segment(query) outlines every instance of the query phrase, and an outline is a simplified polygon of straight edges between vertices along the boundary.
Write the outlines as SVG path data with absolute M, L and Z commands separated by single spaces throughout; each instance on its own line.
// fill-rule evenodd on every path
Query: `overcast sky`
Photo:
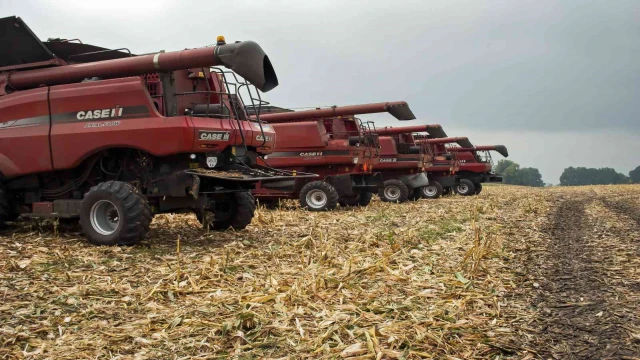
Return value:
M 625 174 L 640 164 L 640 0 L 588 1 L 579 0 L 551 1 L 544 0 L 482 1 L 477 0 L 367 1 L 277 1 L 273 0 L 191 1 L 156 0 L 150 1 L 46 1 L 0 0 L 0 16 L 19 15 L 42 40 L 50 37 L 81 38 L 84 42 L 110 48 L 128 47 L 135 53 L 205 46 L 214 43 L 217 35 L 226 35 L 227 41 L 255 40 L 267 51 L 278 75 L 281 85 L 265 95 L 273 104 L 293 108 L 402 100 L 409 103 L 419 120 L 404 124 L 440 123 L 451 136 L 468 136 L 475 144 L 504 144 L 509 148 L 510 158 L 524 166 L 539 167 L 546 182 L 557 183 L 562 170 L 567 166 L 612 167 Z M 380 125 L 402 125 L 386 116 L 367 117 Z

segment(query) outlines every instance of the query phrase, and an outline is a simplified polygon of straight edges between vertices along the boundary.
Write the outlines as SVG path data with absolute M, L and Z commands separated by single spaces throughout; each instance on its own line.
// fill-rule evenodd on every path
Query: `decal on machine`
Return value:
M 105 122 L 89 123 L 85 124 L 84 128 L 95 128 L 106 127 L 119 126 L 121 123 L 121 121 L 109 121 Z
M 269 142 L 273 141 L 273 137 L 268 135 L 265 135 L 264 137 L 261 135 L 257 135 L 256 138 L 257 141 L 262 141 Z
M 201 130 L 198 135 L 199 140 L 206 141 L 227 141 L 231 138 L 229 132 L 223 131 L 207 131 Z
M 316 152 L 301 152 L 300 155 L 302 157 L 309 157 L 322 156 L 323 154 L 323 152 L 322 151 L 318 151 Z
M 379 162 L 397 162 L 397 158 L 381 158 L 380 157 Z
M 79 111 L 76 115 L 76 119 L 80 120 L 99 119 L 109 119 L 113 118 L 122 117 L 124 108 L 120 107 L 108 109 L 102 109 L 83 111 Z
M 92 109 L 61 113 L 56 113 L 51 115 L 51 118 L 54 124 L 71 123 L 82 121 L 95 121 L 116 119 L 119 120 L 132 119 L 146 117 L 150 115 L 149 108 L 145 105 L 123 106 L 117 105 L 111 108 Z
M 207 165 L 209 168 L 213 168 L 217 165 L 218 159 L 217 157 L 207 157 L 206 160 Z

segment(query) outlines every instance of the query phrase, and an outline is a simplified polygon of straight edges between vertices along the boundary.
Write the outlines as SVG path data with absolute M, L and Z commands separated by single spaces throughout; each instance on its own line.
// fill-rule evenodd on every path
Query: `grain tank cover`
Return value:
M 44 62 L 50 61 L 56 59 L 53 54 L 37 37 L 24 22 L 21 18 L 15 16 L 0 18 L 0 68 L 4 67 L 20 65 L 31 63 Z

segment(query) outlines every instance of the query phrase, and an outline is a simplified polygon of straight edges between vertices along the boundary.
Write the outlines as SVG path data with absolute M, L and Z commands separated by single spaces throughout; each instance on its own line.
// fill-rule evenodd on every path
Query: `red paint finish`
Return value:
M 159 71 L 170 71 L 189 68 L 207 67 L 221 64 L 214 54 L 216 47 L 202 48 L 131 57 L 83 64 L 69 65 L 59 68 L 48 68 L 14 73 L 5 76 L 9 79 L 11 88 L 18 90 L 31 88 L 41 85 L 58 85 L 81 81 L 86 78 L 97 77 L 105 78 L 124 77 L 148 73 L 155 73 Z
M 408 107 L 407 103 L 403 101 L 399 101 L 395 102 L 387 102 L 333 107 L 301 111 L 266 114 L 260 116 L 260 120 L 271 123 L 295 121 L 326 118 L 331 118 L 339 116 L 352 116 L 360 114 L 366 114 L 388 112 L 391 108 L 396 106 L 403 107 Z
M 144 83 L 140 77 L 125 78 L 55 86 L 22 91 L 0 97 L 0 170 L 6 178 L 35 173 L 74 168 L 93 153 L 110 148 L 135 148 L 157 156 L 194 152 L 218 152 L 229 146 L 241 143 L 241 130 L 249 146 L 255 146 L 261 154 L 271 153 L 277 135 L 270 125 L 263 126 L 264 137 L 257 123 L 240 121 L 228 118 L 205 118 L 185 116 L 165 117 L 157 112 Z M 79 119 L 88 112 L 100 111 L 110 116 L 113 109 L 124 109 L 135 108 L 136 114 L 119 117 Z M 198 138 L 200 131 L 227 131 L 230 135 L 226 141 L 207 140 Z M 52 126 L 49 119 L 49 105 L 51 109 Z M 263 138 L 267 139 L 263 146 Z
M 381 136 L 387 136 L 404 134 L 425 132 L 429 132 L 429 130 L 434 129 L 441 128 L 441 126 L 437 124 L 428 124 L 424 125 L 411 126 L 399 127 L 388 127 L 376 129 L 376 133 Z
M 349 144 L 349 137 L 366 136 L 359 124 L 359 120 L 353 117 L 336 117 L 313 120 L 304 119 L 293 122 L 276 123 L 271 125 L 277 134 L 278 138 L 274 152 L 266 157 L 265 163 L 273 167 L 290 171 L 313 173 L 318 174 L 319 178 L 298 179 L 292 189 L 283 190 L 270 188 L 265 188 L 261 182 L 253 192 L 256 197 L 266 199 L 297 198 L 301 189 L 307 182 L 327 179 L 328 177 L 349 174 L 372 174 L 372 170 L 378 166 L 378 152 L 370 146 L 354 146 Z
M 0 172 L 6 177 L 12 177 L 28 173 L 51 171 L 52 167 L 49 143 L 49 115 L 47 97 L 48 88 L 40 88 L 16 93 L 11 96 L 0 97 Z

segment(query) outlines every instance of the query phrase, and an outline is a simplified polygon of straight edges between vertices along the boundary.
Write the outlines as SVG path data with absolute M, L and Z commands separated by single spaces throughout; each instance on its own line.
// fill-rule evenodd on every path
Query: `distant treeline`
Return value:
M 560 185 L 566 186 L 585 185 L 596 185 L 621 184 L 640 183 L 640 165 L 637 168 L 629 172 L 629 176 L 617 172 L 611 168 L 601 168 L 569 167 L 565 169 L 560 177 Z
M 520 168 L 520 165 L 510 160 L 503 159 L 498 161 L 495 167 L 495 172 L 503 176 L 503 183 L 515 185 L 520 185 L 537 187 L 541 187 L 545 185 L 542 179 L 542 175 L 537 168 L 529 168 L 531 167 Z

